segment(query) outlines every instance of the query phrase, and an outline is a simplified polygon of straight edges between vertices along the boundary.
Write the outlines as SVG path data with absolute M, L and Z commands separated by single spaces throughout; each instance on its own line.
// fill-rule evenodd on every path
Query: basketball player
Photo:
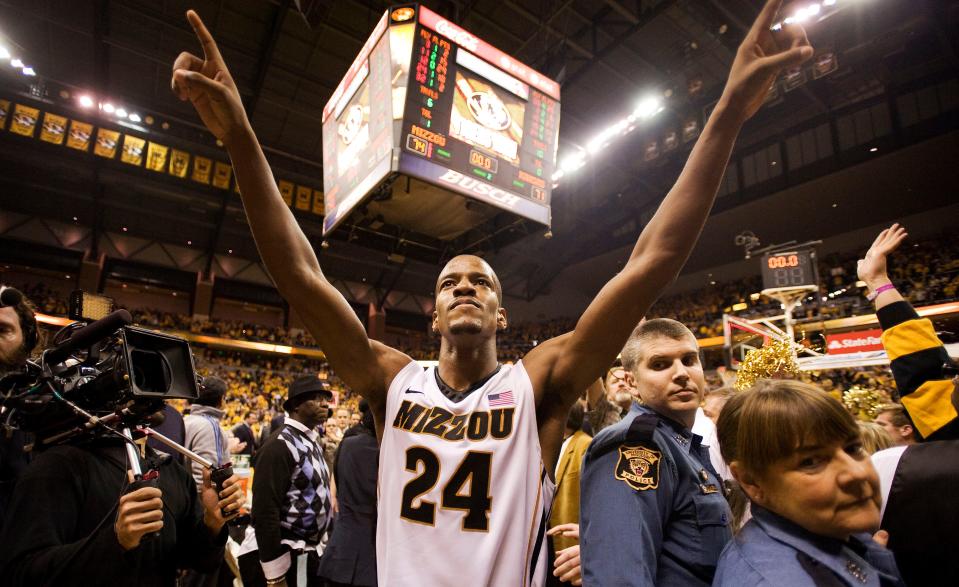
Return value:
M 676 183 L 639 238 L 625 267 L 604 286 L 572 331 L 539 345 L 514 366 L 498 364 L 496 334 L 509 324 L 497 275 L 481 257 L 456 256 L 443 267 L 436 285 L 432 329 L 442 337 L 438 367 L 424 370 L 406 354 L 370 339 L 349 304 L 323 274 L 313 249 L 283 200 L 242 105 L 240 95 L 212 37 L 194 11 L 186 13 L 203 47 L 203 58 L 184 52 L 174 62 L 172 87 L 181 100 L 190 100 L 208 129 L 223 142 L 231 156 L 247 216 L 260 253 L 279 291 L 301 316 L 340 378 L 369 401 L 381 443 L 377 535 L 378 578 L 382 585 L 542 585 L 546 574 L 545 533 L 553 487 L 552 474 L 561 446 L 568 410 L 579 395 L 605 372 L 644 313 L 681 269 L 702 229 L 742 123 L 759 109 L 778 71 L 812 56 L 801 28 L 787 27 L 773 39 L 767 32 L 782 0 L 770 0 L 736 56 L 727 85 Z

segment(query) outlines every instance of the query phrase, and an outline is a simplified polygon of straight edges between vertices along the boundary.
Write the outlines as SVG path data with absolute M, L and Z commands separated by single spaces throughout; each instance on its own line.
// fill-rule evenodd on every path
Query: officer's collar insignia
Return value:
M 657 488 L 659 479 L 659 469 L 661 458 L 661 452 L 641 446 L 631 446 L 621 445 L 619 449 L 619 457 L 615 472 L 615 478 L 624 482 L 633 489 L 640 491 Z

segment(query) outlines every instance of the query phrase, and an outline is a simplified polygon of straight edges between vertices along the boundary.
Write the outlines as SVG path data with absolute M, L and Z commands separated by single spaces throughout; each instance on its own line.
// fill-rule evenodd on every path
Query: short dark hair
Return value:
M 219 407 L 227 390 L 227 386 L 224 380 L 215 376 L 208 376 L 203 378 L 199 390 L 198 397 L 193 403 L 206 406 L 215 407 Z
M 683 323 L 667 318 L 656 318 L 643 321 L 634 329 L 621 352 L 623 367 L 626 371 L 634 372 L 641 362 L 643 344 L 651 338 L 660 337 L 676 340 L 681 340 L 687 337 L 696 340 L 693 334 Z
M 577 401 L 572 406 L 568 414 L 566 425 L 567 428 L 571 430 L 580 430 L 582 427 L 584 419 L 584 409 L 581 403 Z
M 36 318 L 36 309 L 34 305 L 25 295 L 21 295 L 19 303 L 12 307 L 18 319 L 22 335 L 22 340 L 21 351 L 24 358 L 29 357 L 40 342 L 40 333 L 38 324 Z
M 717 424 L 717 434 L 723 459 L 727 463 L 738 461 L 746 471 L 760 476 L 775 462 L 793 453 L 806 442 L 829 443 L 859 439 L 861 434 L 855 418 L 834 398 L 817 386 L 794 380 L 766 379 L 759 381 L 752 387 L 731 397 L 720 414 Z

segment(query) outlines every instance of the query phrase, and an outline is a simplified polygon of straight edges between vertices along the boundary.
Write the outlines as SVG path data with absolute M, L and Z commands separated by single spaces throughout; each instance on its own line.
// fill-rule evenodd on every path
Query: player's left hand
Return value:
M 768 92 L 776 78 L 784 68 L 798 65 L 812 57 L 813 51 L 802 26 L 798 24 L 783 24 L 779 31 L 770 30 L 784 0 L 768 0 L 738 49 L 720 102 L 744 121 L 754 115 L 762 105 Z
M 554 564 L 555 569 L 553 573 L 561 582 L 568 582 L 577 586 L 582 585 L 580 550 L 580 545 L 575 545 L 558 552 Z
M 204 522 L 213 533 L 218 533 L 224 524 L 238 515 L 245 500 L 245 495 L 239 482 L 239 478 L 234 474 L 225 481 L 223 490 L 217 493 L 216 487 L 212 482 L 209 470 L 203 468 L 203 486 L 200 496 L 204 511 Z M 227 515 L 222 514 L 225 510 Z

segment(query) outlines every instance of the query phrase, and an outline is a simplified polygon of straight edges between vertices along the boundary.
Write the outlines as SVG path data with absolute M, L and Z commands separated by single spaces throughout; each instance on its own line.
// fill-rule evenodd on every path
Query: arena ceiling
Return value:
M 320 111 L 388 3 L 376 1 L 210 0 L 0 0 L 0 35 L 29 58 L 47 84 L 38 90 L 7 70 L 0 77 L 0 90 L 58 101 L 58 91 L 91 92 L 133 106 L 167 124 L 163 134 L 225 157 L 187 104 L 177 101 L 169 90 L 170 65 L 181 50 L 199 51 L 192 31 L 183 16 L 186 8 L 195 8 L 209 25 L 233 74 L 258 135 L 275 170 L 302 181 L 322 182 Z M 762 2 L 752 0 L 434 0 L 424 4 L 487 41 L 555 78 L 562 84 L 561 153 L 584 145 L 598 130 L 629 111 L 644 94 L 666 95 L 666 109 L 648 134 L 679 123 L 692 114 L 701 117 L 718 96 L 737 47 Z M 258 258 L 239 201 L 228 194 L 96 168 L 77 158 L 52 156 L 40 147 L 0 142 L 0 210 L 78 223 L 100 233 L 127 229 L 132 236 L 178 243 L 187 239 L 209 257 L 227 252 L 250 259 Z M 737 148 L 740 154 L 783 139 L 789 130 L 830 120 L 857 103 L 884 99 L 918 81 L 959 73 L 955 32 L 959 2 L 952 0 L 839 0 L 849 7 L 809 28 L 811 43 L 835 52 L 840 68 L 829 76 L 807 82 L 758 114 L 745 130 Z M 544 238 L 542 230 L 494 237 L 468 248 L 489 257 L 509 294 L 531 299 L 548 290 L 552 280 L 568 265 L 616 249 L 633 240 L 679 173 L 689 146 L 646 162 L 641 154 L 646 134 L 639 132 L 613 147 L 554 192 L 552 238 Z M 297 214 L 330 276 L 377 284 L 379 288 L 430 293 L 440 261 L 458 251 L 448 247 L 428 250 L 368 227 L 339 232 L 321 249 L 321 222 L 313 215 Z M 747 197 L 750 201 L 810 180 L 794 176 L 789 184 L 773 183 Z M 822 175 L 837 174 L 862 161 L 849 159 L 823 170 Z M 748 201 L 745 196 L 722 203 L 725 210 Z M 911 145 L 897 137 L 889 150 Z M 388 261 L 387 252 L 399 253 L 402 263 Z M 842 223 L 831 222 L 828 230 L 843 230 Z M 836 196 L 856 198 L 855 189 Z

